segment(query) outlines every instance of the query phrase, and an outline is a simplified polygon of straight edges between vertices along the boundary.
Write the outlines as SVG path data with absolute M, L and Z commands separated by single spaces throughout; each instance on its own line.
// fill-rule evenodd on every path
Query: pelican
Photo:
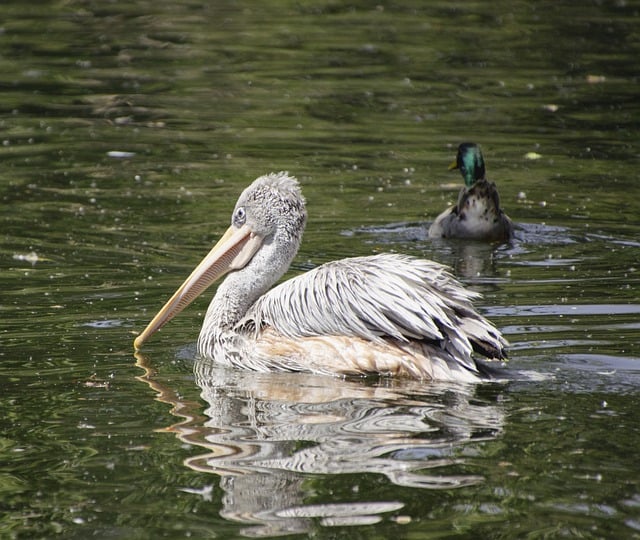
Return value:
M 508 241 L 513 235 L 513 223 L 500 207 L 500 200 L 496 184 L 486 179 L 484 160 L 480 149 L 476 143 L 461 143 L 458 148 L 456 159 L 449 167 L 450 170 L 459 169 L 465 181 L 465 186 L 461 189 L 458 199 L 457 204 L 449 208 L 439 215 L 429 229 L 429 236 L 433 238 L 454 238 L 496 241 Z
M 471 300 L 479 295 L 463 288 L 441 264 L 395 253 L 350 258 L 329 262 L 271 288 L 285 273 L 298 250 L 306 221 L 305 202 L 297 180 L 284 171 L 259 177 L 241 193 L 231 216 L 231 226 L 133 343 L 139 351 L 147 339 L 188 305 L 218 279 L 226 274 L 208 308 L 197 343 L 198 355 L 219 363 L 260 371 L 300 371 L 341 376 L 378 374 L 428 380 L 479 381 L 489 376 L 489 367 L 473 358 L 473 352 L 491 359 L 504 360 L 507 343 L 496 328 L 473 308 Z

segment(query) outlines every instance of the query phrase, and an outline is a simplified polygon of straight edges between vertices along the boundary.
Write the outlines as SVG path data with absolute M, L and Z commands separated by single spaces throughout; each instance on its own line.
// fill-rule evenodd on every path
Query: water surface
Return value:
M 352 538 L 527 537 L 640 538 L 637 407 L 640 387 L 639 204 L 637 182 L 640 105 L 637 99 L 640 7 L 636 2 L 585 2 L 578 11 L 572 2 L 401 2 L 390 5 L 364 2 L 40 2 L 37 7 L 11 0 L 0 5 L 1 214 L 0 423 L 0 536 L 23 538 L 291 537 Z M 287 169 L 301 180 L 310 216 L 303 244 L 288 277 L 337 257 L 392 251 L 427 257 L 448 264 L 465 284 L 484 295 L 477 305 L 511 341 L 509 380 L 469 387 L 374 379 L 345 380 L 299 374 L 258 374 L 220 368 L 195 359 L 193 345 L 209 298 L 201 299 L 151 340 L 143 355 L 133 356 L 131 341 L 225 229 L 238 194 L 256 175 Z M 482 144 L 490 178 L 498 183 L 504 207 L 518 225 L 515 241 L 507 245 L 430 241 L 427 226 L 456 197 L 462 179 L 446 169 L 464 139 Z

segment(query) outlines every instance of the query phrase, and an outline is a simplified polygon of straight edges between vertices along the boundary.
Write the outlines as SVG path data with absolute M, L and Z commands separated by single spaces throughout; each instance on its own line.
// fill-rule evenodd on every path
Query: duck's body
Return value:
M 284 173 L 261 176 L 243 192 L 236 206 L 229 230 L 136 340 L 136 348 L 225 272 L 229 273 L 218 289 L 208 309 L 198 340 L 198 354 L 221 363 L 262 371 L 287 370 L 339 375 L 374 374 L 406 376 L 421 379 L 473 381 L 483 378 L 484 368 L 471 357 L 474 351 L 489 358 L 504 359 L 506 343 L 496 328 L 474 310 L 470 300 L 478 295 L 465 290 L 440 264 L 411 257 L 389 254 L 344 259 L 323 265 L 269 289 L 285 272 L 298 248 L 306 219 L 304 202 L 296 180 Z
M 466 185 L 460 191 L 457 203 L 440 214 L 429 228 L 429 237 L 434 238 L 454 238 L 489 241 L 507 241 L 513 237 L 513 223 L 501 208 L 499 195 L 495 183 L 486 179 L 484 162 L 482 154 L 478 146 L 473 143 L 464 143 L 459 146 L 456 160 L 449 169 L 460 169 Z

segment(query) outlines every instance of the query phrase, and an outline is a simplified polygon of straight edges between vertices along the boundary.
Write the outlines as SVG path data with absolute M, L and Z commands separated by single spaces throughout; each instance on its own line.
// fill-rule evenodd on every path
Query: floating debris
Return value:
M 31 263 L 33 267 L 38 262 L 42 260 L 35 251 L 25 254 L 14 254 L 13 257 L 14 260 L 25 261 Z
M 125 159 L 134 157 L 136 154 L 135 152 L 121 151 L 114 150 L 112 151 L 108 151 L 107 154 L 109 157 L 121 159 Z
M 603 75 L 596 75 L 588 74 L 586 78 L 587 83 L 592 84 L 597 84 L 602 83 L 606 81 L 606 77 Z
M 532 160 L 537 160 L 542 158 L 542 155 L 538 153 L 534 152 L 527 152 L 524 156 L 525 159 Z
M 555 104 L 546 104 L 542 106 L 543 110 L 550 112 L 557 112 L 559 108 L 559 106 Z
M 93 328 L 101 329 L 114 328 L 121 327 L 124 323 L 124 321 L 120 319 L 107 319 L 103 320 L 97 320 L 86 322 L 81 325 Z
M 110 385 L 110 381 L 98 378 L 94 372 L 83 384 L 87 387 L 92 388 L 100 388 L 109 389 Z

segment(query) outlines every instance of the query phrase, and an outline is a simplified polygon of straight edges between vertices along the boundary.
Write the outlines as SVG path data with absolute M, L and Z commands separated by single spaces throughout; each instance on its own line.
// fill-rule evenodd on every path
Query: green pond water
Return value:
M 241 538 L 245 537 L 338 538 L 640 538 L 640 190 L 637 177 L 640 166 L 640 3 L 636 1 L 444 2 L 80 1 L 31 2 L 4 0 L 0 10 L 0 538 Z M 302 374 L 258 374 L 204 364 L 195 358 L 194 345 L 210 294 L 204 296 L 155 336 L 137 357 L 131 342 L 227 227 L 237 195 L 258 175 L 286 169 L 301 180 L 310 216 L 302 246 L 287 277 L 336 258 L 390 251 L 421 256 L 448 264 L 465 285 L 483 294 L 476 306 L 501 329 L 511 343 L 508 381 L 468 386 L 370 378 L 346 380 Z M 504 246 L 429 240 L 427 225 L 456 197 L 463 180 L 447 168 L 460 141 L 481 143 L 490 177 L 498 184 L 505 209 L 517 224 L 516 239 Z

